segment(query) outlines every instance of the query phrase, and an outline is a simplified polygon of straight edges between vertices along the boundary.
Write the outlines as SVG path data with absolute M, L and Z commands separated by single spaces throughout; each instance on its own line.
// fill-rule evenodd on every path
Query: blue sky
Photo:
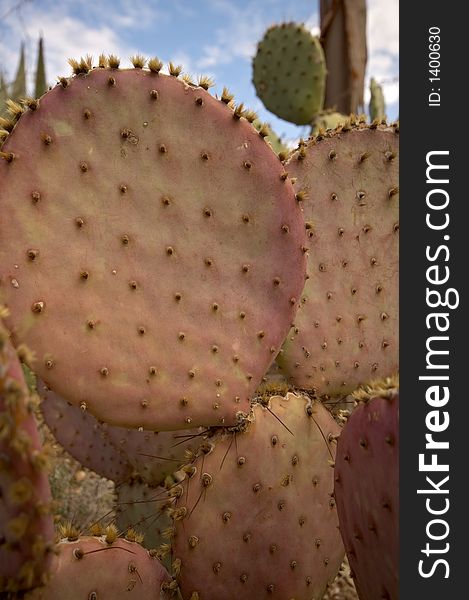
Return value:
M 127 57 L 136 53 L 152 56 L 156 55 L 166 62 L 170 60 L 183 66 L 187 73 L 212 75 L 217 83 L 215 93 L 225 85 L 235 94 L 237 99 L 257 111 L 262 119 L 269 122 L 279 134 L 293 140 L 308 134 L 308 128 L 297 127 L 279 119 L 266 110 L 256 96 L 251 80 L 251 61 L 256 44 L 268 26 L 285 20 L 303 22 L 313 30 L 318 30 L 318 0 L 29 0 L 0 0 L 0 69 L 8 79 L 12 78 L 17 65 L 20 43 L 25 41 L 29 73 L 33 70 L 39 33 L 45 36 L 46 69 L 49 82 L 54 83 L 56 76 L 70 74 L 67 58 L 90 54 L 96 57 L 102 52 L 121 55 L 123 66 L 130 64 Z M 369 53 L 368 74 L 383 82 L 389 117 L 396 118 L 398 114 L 398 0 L 368 0 L 368 49 Z

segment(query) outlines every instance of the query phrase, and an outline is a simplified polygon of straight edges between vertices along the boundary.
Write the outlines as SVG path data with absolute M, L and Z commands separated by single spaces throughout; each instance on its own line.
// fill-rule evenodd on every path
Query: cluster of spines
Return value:
M 121 533 L 113 522 L 105 525 L 98 521 L 92 524 L 84 531 L 79 530 L 70 520 L 64 522 L 59 522 L 56 527 L 56 542 L 66 540 L 70 542 L 77 541 L 82 535 L 89 535 L 93 537 L 101 538 L 108 546 L 112 545 L 117 539 L 121 538 L 127 541 L 142 544 L 145 535 L 130 528 Z
M 11 163 L 16 157 L 13 152 L 2 152 L 2 145 L 8 137 L 23 113 L 27 110 L 37 110 L 39 106 L 39 100 L 31 98 L 23 98 L 20 104 L 11 100 L 7 100 L 7 110 L 10 118 L 0 117 L 0 157 Z M 86 75 L 94 69 L 104 69 L 119 70 L 121 60 L 114 54 L 107 55 L 101 54 L 98 59 L 98 66 L 93 66 L 93 58 L 90 54 L 78 59 L 69 58 L 68 62 L 75 77 Z M 244 103 L 236 104 L 232 93 L 225 86 L 220 97 L 214 96 L 232 109 L 234 119 L 238 120 L 243 118 L 251 124 L 259 117 L 254 110 L 245 108 Z M 195 83 L 189 74 L 183 73 L 183 66 L 169 62 L 167 69 L 170 76 L 181 79 L 186 85 L 193 87 L 199 87 L 207 91 L 215 85 L 212 78 L 201 74 Z M 159 58 L 155 57 L 148 60 L 138 54 L 131 57 L 130 60 L 134 68 L 142 70 L 146 68 L 151 73 L 157 75 L 162 71 L 164 64 Z M 256 131 L 264 140 L 270 133 L 268 125 L 265 123 Z M 69 86 L 71 80 L 66 77 L 58 77 L 58 84 L 65 88 Z M 115 80 L 111 74 L 109 80 L 110 85 L 115 85 Z

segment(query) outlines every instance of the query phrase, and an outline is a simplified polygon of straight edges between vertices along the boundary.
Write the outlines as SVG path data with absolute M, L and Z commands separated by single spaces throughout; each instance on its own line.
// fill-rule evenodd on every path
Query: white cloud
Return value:
M 252 0 L 246 5 L 242 5 L 226 0 L 209 0 L 209 4 L 213 10 L 223 15 L 226 25 L 215 31 L 216 44 L 207 45 L 203 49 L 203 53 L 197 64 L 202 68 L 218 65 L 228 64 L 238 59 L 249 60 L 254 55 L 257 43 L 261 38 L 266 28 L 271 24 L 266 7 L 256 0 Z
M 385 99 L 387 106 L 398 103 L 399 97 L 398 68 L 399 48 L 399 5 L 397 0 L 368 0 L 367 30 L 368 56 L 367 73 L 365 95 L 365 102 L 368 103 L 370 95 L 369 88 L 369 81 L 372 76 L 382 85 Z
M 68 58 L 78 58 L 86 54 L 94 56 L 96 62 L 100 53 L 114 53 L 121 57 L 123 65 L 129 65 L 128 57 L 139 52 L 138 47 L 127 41 L 126 32 L 154 26 L 156 20 L 160 23 L 170 20 L 170 13 L 159 9 L 159 1 L 147 2 L 143 0 L 119 0 L 91 2 L 87 0 L 62 0 L 58 2 L 51 0 L 45 0 L 38 4 L 25 3 L 20 12 L 14 10 L 4 22 L 0 42 L 0 54 L 6 77 L 11 80 L 14 76 L 18 60 L 19 40 L 26 39 L 27 59 L 27 70 L 29 77 L 28 88 L 32 91 L 37 47 L 37 40 L 40 34 L 45 38 L 46 73 L 50 84 L 56 82 L 56 76 L 70 75 L 70 68 L 67 62 Z
M 399 50 L 399 4 L 397 0 L 368 0 L 367 28 L 368 30 L 368 45 L 371 53 L 383 51 L 391 54 L 397 57 Z

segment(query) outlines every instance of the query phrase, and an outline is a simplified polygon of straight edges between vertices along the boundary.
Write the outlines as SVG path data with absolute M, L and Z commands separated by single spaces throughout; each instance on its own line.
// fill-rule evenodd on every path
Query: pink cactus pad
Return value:
M 329 413 L 320 403 L 290 393 L 285 397 L 273 396 L 267 405 L 256 404 L 243 432 L 221 433 L 213 438 L 213 446 L 207 445 L 197 460 L 184 468 L 187 478 L 171 492 L 177 498 L 169 512 L 174 522 L 174 532 L 168 532 L 172 540 L 173 569 L 180 583 L 183 598 L 195 600 L 229 600 L 262 598 L 308 600 L 322 597 L 328 582 L 334 579 L 344 555 L 333 494 L 333 471 L 331 464 L 335 454 L 334 438 L 339 429 Z
M 52 389 L 74 404 L 83 406 L 99 419 L 125 427 L 166 430 L 212 425 L 235 425 L 238 413 L 249 411 L 249 398 L 283 343 L 294 316 L 305 275 L 304 221 L 294 191 L 279 159 L 249 121 L 253 115 L 233 109 L 230 97 L 214 98 L 203 87 L 158 72 L 154 70 L 98 68 L 65 80 L 40 99 L 38 106 L 23 113 L 4 144 L 0 170 L 0 212 L 0 300 L 10 308 L 9 325 L 16 341 L 26 341 L 37 354 L 36 372 Z
M 335 470 L 335 494 L 341 532 L 360 600 L 397 600 L 399 596 L 399 395 L 396 390 L 389 390 L 360 404 L 350 417 L 339 438 Z
M 38 392 L 42 400 L 41 409 L 45 421 L 60 445 L 84 466 L 119 484 L 129 481 L 134 475 L 138 475 L 143 481 L 152 486 L 159 486 L 166 477 L 179 468 L 186 460 L 186 452 L 197 448 L 200 442 L 199 430 L 185 430 L 176 432 L 162 431 L 164 432 L 142 431 L 110 425 L 100 422 L 88 412 L 72 405 L 46 387 L 42 382 L 38 380 Z
M 314 389 L 321 394 L 346 394 L 376 378 L 394 375 L 398 369 L 398 254 L 399 220 L 398 155 L 399 142 L 398 127 L 373 126 L 357 123 L 338 128 L 334 131 L 312 139 L 293 154 L 286 167 L 291 176 L 298 177 L 296 187 L 304 194 L 303 201 L 310 251 L 308 255 L 308 279 L 301 297 L 300 308 L 278 359 L 291 384 L 304 389 Z
M 166 570 L 153 553 L 148 551 L 137 543 L 118 538 L 110 544 L 103 537 L 81 537 L 72 541 L 65 539 L 61 540 L 57 547 L 58 554 L 54 559 L 49 583 L 44 587 L 37 590 L 27 596 L 27 600 L 114 600 L 151 599 L 160 600 L 160 594 L 165 583 L 169 584 L 171 579 Z

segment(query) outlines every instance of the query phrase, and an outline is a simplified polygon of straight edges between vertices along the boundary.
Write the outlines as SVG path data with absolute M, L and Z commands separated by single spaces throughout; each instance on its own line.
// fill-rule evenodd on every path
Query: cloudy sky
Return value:
M 217 84 L 216 92 L 224 85 L 234 92 L 238 100 L 259 112 L 260 117 L 270 123 L 280 135 L 293 139 L 307 134 L 307 129 L 288 124 L 265 110 L 256 96 L 251 80 L 251 61 L 256 44 L 268 26 L 287 20 L 304 22 L 313 30 L 319 28 L 318 0 L 0 0 L 0 70 L 10 80 L 16 70 L 21 42 L 25 42 L 29 74 L 33 72 L 38 36 L 42 33 L 45 38 L 47 78 L 52 84 L 57 76 L 70 74 L 67 58 L 91 54 L 97 57 L 101 52 L 118 54 L 123 59 L 138 53 L 183 65 L 185 71 L 194 74 L 207 74 L 213 76 Z M 368 74 L 383 83 L 389 118 L 396 118 L 398 114 L 398 0 L 368 0 Z

